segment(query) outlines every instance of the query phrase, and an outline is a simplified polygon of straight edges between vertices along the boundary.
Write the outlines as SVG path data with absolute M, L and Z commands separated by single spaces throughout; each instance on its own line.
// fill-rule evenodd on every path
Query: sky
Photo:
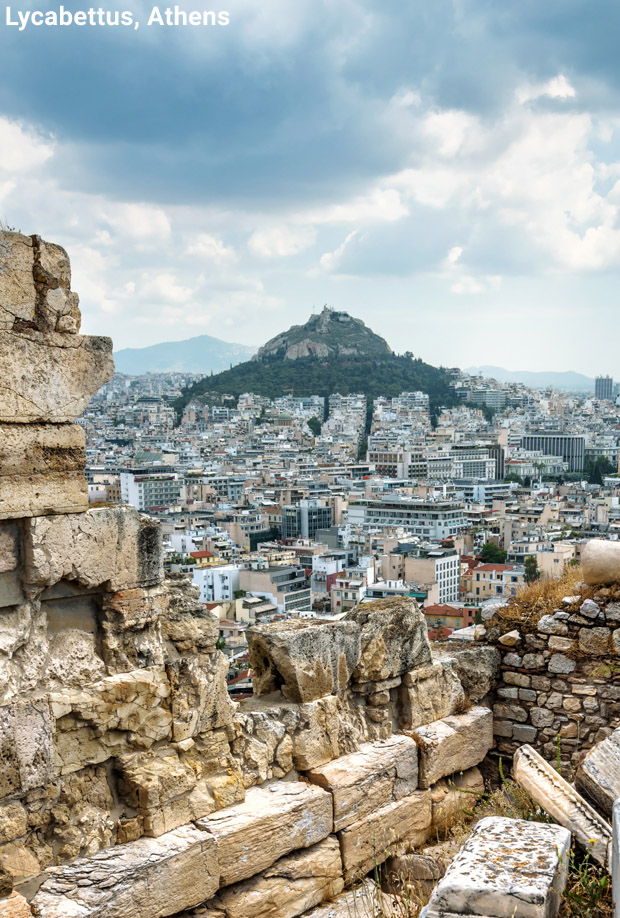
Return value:
M 140 0 L 121 0 L 104 10 L 130 10 L 140 28 L 10 26 L 0 17 L 0 217 L 6 224 L 66 246 L 73 264 L 73 288 L 80 294 L 84 333 L 112 335 L 117 350 L 205 334 L 255 346 L 328 304 L 364 320 L 398 352 L 409 351 L 436 365 L 469 367 L 486 364 L 518 369 L 620 374 L 618 284 L 620 275 L 620 6 L 616 0 L 225 0 L 221 8 L 181 2 L 180 10 L 227 10 L 229 25 L 192 27 L 147 25 L 153 6 Z M 12 12 L 59 9 L 53 2 L 11 0 Z M 69 0 L 66 10 L 89 9 Z

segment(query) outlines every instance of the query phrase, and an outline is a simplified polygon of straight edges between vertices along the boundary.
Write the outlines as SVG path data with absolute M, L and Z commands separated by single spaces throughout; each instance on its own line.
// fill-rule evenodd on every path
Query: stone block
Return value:
M 169 656 L 192 654 L 213 653 L 216 649 L 216 643 L 219 637 L 219 618 L 199 600 L 199 589 L 185 576 L 168 576 L 165 583 L 168 601 L 161 618 L 161 628 L 163 640 L 169 645 Z
M 75 581 L 89 590 L 105 585 L 107 593 L 156 586 L 163 580 L 163 560 L 159 522 L 129 507 L 91 509 L 84 513 L 34 519 L 28 522 L 25 533 L 24 546 L 25 563 L 24 578 L 26 583 L 35 586 L 49 587 L 63 579 Z
M 15 794 L 24 793 L 46 785 L 52 778 L 52 719 L 49 702 L 46 698 L 29 701 L 23 700 L 0 707 L 0 798 Z
M 139 815 L 144 835 L 157 837 L 178 827 L 244 800 L 245 795 L 240 768 L 231 755 L 225 732 L 221 730 L 209 733 L 182 749 L 178 746 L 165 746 L 143 753 L 134 753 L 119 757 L 115 762 L 120 799 Z
M 6 898 L 0 899 L 0 918 L 32 918 L 32 913 L 28 901 L 20 894 L 15 891 Z
M 360 627 L 354 622 L 341 621 L 335 622 L 299 621 L 290 620 L 285 622 L 250 627 L 246 632 L 251 666 L 254 672 L 254 692 L 260 696 L 280 689 L 287 700 L 298 702 L 309 702 L 328 695 L 344 691 L 360 656 Z
M 425 619 L 414 600 L 407 598 L 380 600 L 362 604 L 346 613 L 345 621 L 356 624 L 361 629 L 361 656 L 353 672 L 353 681 L 358 683 L 373 682 L 390 679 L 431 663 L 431 654 Z
M 599 743 L 589 752 L 578 770 L 576 777 L 576 786 L 589 797 L 606 816 L 611 817 L 614 801 L 620 798 L 620 729 L 617 729 L 606 739 Z
M 596 585 L 603 584 L 614 584 L 620 582 L 620 544 L 602 539 L 592 539 L 583 546 L 581 558 L 584 581 L 588 584 Z
M 613 652 L 610 646 L 610 630 L 605 627 L 596 627 L 594 628 L 582 628 L 579 633 L 579 650 L 581 654 L 599 656 L 603 656 Z
M 361 884 L 337 897 L 334 901 L 307 912 L 302 918 L 375 918 L 379 915 L 383 918 L 402 918 L 402 903 L 395 897 L 385 893 L 372 882 L 365 878 Z
M 0 844 L 10 842 L 26 834 L 28 823 L 28 815 L 23 806 L 19 803 L 15 802 L 0 807 Z
M 11 330 L 16 324 L 34 322 L 36 305 L 36 292 L 33 275 L 34 261 L 34 247 L 32 238 L 21 234 L 2 231 L 0 235 L 0 329 Z
M 333 824 L 332 801 L 331 795 L 317 786 L 296 782 L 279 782 L 266 787 L 249 789 L 244 802 L 213 814 L 197 822 L 198 827 L 212 834 L 217 841 L 218 859 L 221 875 L 221 884 L 225 886 L 245 880 L 270 867 L 279 859 L 297 849 L 312 847 L 332 833 Z
M 61 514 L 81 512 L 88 510 L 88 487 L 84 472 L 56 473 L 35 474 L 20 476 L 0 476 L 0 520 L 17 519 L 54 514 Z
M 207 908 L 220 909 L 226 918 L 293 918 L 326 901 L 330 901 L 342 891 L 344 886 L 339 844 L 335 837 L 331 836 L 304 851 L 297 851 L 277 861 L 274 865 L 255 877 L 221 889 L 216 898 L 207 904 Z
M 410 734 L 419 746 L 419 787 L 428 788 L 441 778 L 448 776 L 460 771 L 465 771 L 479 764 L 493 746 L 493 715 L 489 709 L 482 707 L 475 707 L 463 714 L 451 716 L 414 730 Z
M 500 817 L 487 817 L 479 821 L 469 838 L 436 887 L 425 911 L 425 918 L 457 918 L 467 915 L 500 918 L 556 918 L 566 880 L 568 856 L 571 837 L 569 832 L 562 827 Z
M 531 746 L 524 745 L 515 752 L 513 764 L 513 776 L 531 796 L 533 800 L 557 822 L 569 830 L 584 850 L 589 851 L 592 859 L 603 867 L 607 864 L 611 840 L 611 831 L 609 826 L 575 789 L 564 780 Z
M 142 839 L 102 851 L 89 858 L 79 859 L 66 866 L 51 868 L 45 881 L 32 900 L 33 911 L 40 918 L 155 918 L 174 915 L 186 908 L 195 906 L 211 897 L 219 886 L 216 840 L 208 833 L 189 825 L 174 830 L 156 839 Z
M 162 667 L 150 669 L 141 669 L 108 677 L 81 689 L 51 691 L 50 696 L 52 712 L 56 720 L 56 731 L 54 743 L 54 766 L 57 774 L 68 774 L 81 769 L 86 765 L 100 763 L 111 757 L 140 749 L 149 749 L 155 742 L 171 739 L 172 716 L 167 708 L 170 692 L 170 686 Z
M 431 829 L 431 791 L 417 791 L 397 801 L 389 803 L 338 833 L 340 841 L 345 880 L 346 885 L 363 876 L 396 852 L 399 848 L 419 846 L 425 842 Z
M 432 804 L 432 827 L 434 831 L 444 832 L 462 820 L 465 811 L 471 811 L 476 805 L 485 791 L 484 781 L 480 770 L 475 767 L 466 771 L 458 773 L 447 779 L 443 778 L 430 788 Z
M 163 586 L 147 589 L 140 588 L 123 590 L 113 593 L 104 595 L 100 614 L 100 622 L 102 634 L 101 645 L 101 652 L 109 673 L 128 672 L 138 668 L 163 665 L 164 659 L 164 651 L 160 623 L 161 616 L 167 605 L 167 594 Z
M 379 807 L 413 793 L 417 788 L 418 766 L 418 751 L 414 740 L 404 736 L 393 736 L 386 740 L 362 745 L 357 752 L 343 756 L 322 767 L 307 772 L 306 777 L 312 782 L 331 792 L 333 797 L 334 817 L 334 831 L 338 831 L 367 816 Z
M 401 729 L 412 729 L 450 715 L 465 708 L 465 697 L 463 688 L 451 660 L 442 660 L 406 673 L 403 678 L 403 684 L 399 692 L 400 707 L 399 712 Z
M 0 330 L 0 364 L 4 370 L 4 377 L 8 384 L 3 390 L 3 397 L 0 406 L 0 422 L 27 424 L 51 422 L 55 423 L 72 422 L 83 413 L 95 392 L 113 376 L 112 340 L 108 338 L 61 334 L 54 332 L 44 334 L 32 328 L 20 327 L 19 331 Z
M 488 646 L 450 646 L 448 650 L 444 645 L 435 645 L 434 650 L 441 659 L 451 658 L 457 675 L 463 687 L 467 702 L 476 705 L 497 685 L 500 677 L 501 657 L 500 651 L 496 647 Z
M 575 670 L 576 666 L 575 661 L 560 653 L 554 653 L 551 657 L 548 663 L 548 669 L 550 673 L 557 674 L 570 674 Z
M 171 704 L 173 739 L 178 742 L 204 732 L 231 724 L 236 708 L 228 693 L 226 678 L 229 666 L 227 657 L 218 650 L 211 654 L 183 657 L 166 665 L 166 669 L 171 689 Z

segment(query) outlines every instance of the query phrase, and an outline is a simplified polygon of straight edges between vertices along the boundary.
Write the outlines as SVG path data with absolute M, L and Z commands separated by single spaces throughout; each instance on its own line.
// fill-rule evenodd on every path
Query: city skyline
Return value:
M 110 29 L 2 30 L 5 79 L 0 90 L 0 216 L 10 225 L 54 239 L 70 250 L 87 333 L 112 334 L 117 349 L 206 335 L 256 346 L 328 304 L 361 318 L 400 352 L 409 350 L 430 363 L 464 367 L 487 364 L 526 370 L 574 371 L 620 377 L 613 341 L 617 328 L 615 287 L 620 255 L 618 204 L 620 196 L 620 73 L 614 49 L 620 14 L 611 2 L 523 3 L 511 11 L 480 0 L 408 5 L 352 0 L 347 4 L 266 2 L 258 8 L 245 0 L 233 0 L 229 26 L 197 30 L 169 27 L 128 31 Z M 135 16 L 147 19 L 147 6 L 135 3 Z

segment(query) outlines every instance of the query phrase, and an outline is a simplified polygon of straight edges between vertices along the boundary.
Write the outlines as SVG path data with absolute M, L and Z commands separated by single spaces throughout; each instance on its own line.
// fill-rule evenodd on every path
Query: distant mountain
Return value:
M 140 375 L 150 372 L 180 372 L 203 373 L 218 372 L 248 360 L 256 353 L 256 348 L 227 342 L 207 335 L 203 335 L 180 341 L 166 342 L 142 348 L 126 348 L 114 354 L 116 371 L 129 375 Z
M 341 312 L 325 308 L 320 315 L 313 315 L 304 325 L 294 326 L 267 342 L 250 361 L 200 381 L 187 389 L 175 404 L 179 414 L 190 401 L 214 394 L 230 394 L 236 397 L 245 392 L 251 392 L 271 398 L 291 392 L 296 396 L 364 393 L 371 398 L 381 395 L 392 397 L 404 391 L 423 391 L 428 393 L 432 415 L 441 405 L 450 406 L 457 402 L 448 370 L 434 367 L 409 354 L 398 356 L 393 353 L 388 344 L 361 321 Z
M 260 348 L 254 360 L 264 360 L 272 357 L 293 360 L 313 356 L 321 358 L 353 356 L 352 355 L 382 358 L 391 355 L 392 351 L 386 341 L 366 326 L 363 321 L 352 317 L 345 312 L 340 312 L 325 306 L 320 314 L 313 315 L 304 325 L 293 326 L 287 331 L 277 335 Z
M 521 383 L 530 388 L 543 388 L 552 387 L 560 389 L 577 390 L 594 390 L 594 379 L 573 371 L 560 372 L 544 371 L 537 372 L 525 371 L 513 371 L 493 366 L 482 366 L 465 369 L 467 373 L 495 379 L 499 382 L 512 382 Z

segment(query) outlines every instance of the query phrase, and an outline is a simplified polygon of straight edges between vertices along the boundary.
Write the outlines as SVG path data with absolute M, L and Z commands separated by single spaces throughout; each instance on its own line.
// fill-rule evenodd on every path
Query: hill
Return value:
M 362 320 L 351 317 L 348 313 L 337 311 L 325 306 L 320 314 L 313 315 L 304 325 L 293 326 L 287 331 L 277 335 L 260 348 L 254 359 L 264 361 L 271 357 L 292 360 L 313 356 L 321 358 L 356 356 L 364 356 L 372 358 L 383 358 L 392 354 L 392 350 L 384 339 L 368 328 Z
M 140 375 L 150 372 L 182 372 L 203 373 L 218 372 L 247 360 L 256 352 L 256 348 L 223 341 L 208 335 L 202 335 L 180 341 L 166 342 L 142 348 L 129 348 L 118 351 L 114 354 L 116 371 L 129 375 Z
M 410 354 L 395 355 L 384 340 L 369 329 L 359 320 L 332 310 L 324 310 L 320 316 L 313 316 L 304 326 L 295 326 L 272 339 L 249 361 L 202 380 L 187 389 L 174 405 L 179 413 L 191 400 L 217 393 L 238 396 L 245 392 L 251 392 L 271 398 L 292 392 L 295 396 L 363 393 L 372 398 L 381 395 L 392 397 L 404 391 L 423 391 L 428 393 L 433 416 L 441 405 L 453 405 L 456 401 L 448 371 L 428 364 Z
M 523 384 L 531 388 L 543 388 L 552 387 L 560 389 L 579 390 L 594 390 L 594 379 L 573 371 L 560 372 L 546 371 L 533 372 L 531 371 L 507 370 L 503 368 L 492 366 L 469 367 L 465 372 L 495 379 L 499 382 L 514 382 Z

